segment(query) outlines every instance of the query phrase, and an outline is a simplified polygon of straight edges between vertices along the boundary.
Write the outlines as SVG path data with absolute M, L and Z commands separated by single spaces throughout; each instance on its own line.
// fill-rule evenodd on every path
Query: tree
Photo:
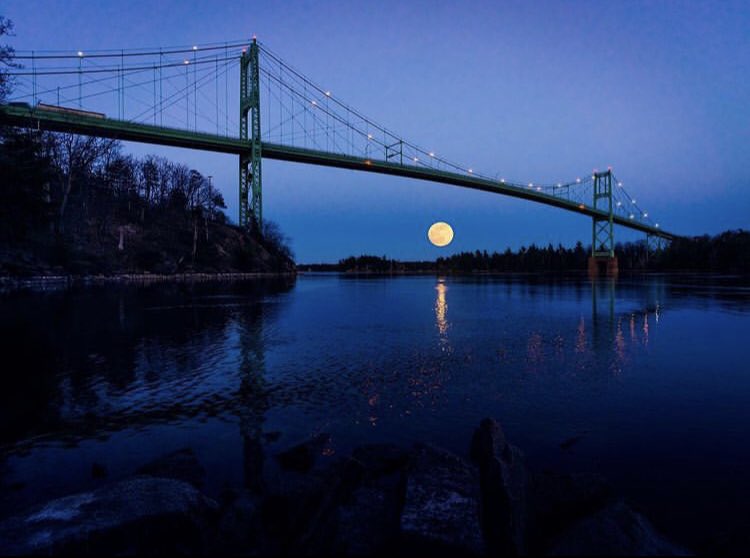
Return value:
M 102 158 L 111 156 L 115 151 L 119 151 L 119 143 L 114 140 L 84 136 L 67 133 L 46 133 L 43 140 L 47 157 L 51 160 L 57 174 L 58 190 L 57 194 L 59 199 L 57 229 L 59 233 L 63 231 L 65 212 L 73 186 L 77 179 L 82 179 L 92 172 L 97 161 Z
M 264 220 L 262 230 L 262 236 L 263 242 L 268 249 L 288 259 L 293 259 L 293 254 L 289 244 L 289 240 L 282 232 L 278 224 L 269 220 Z
M 7 72 L 6 68 L 13 68 L 18 66 L 13 61 L 15 52 L 13 48 L 7 45 L 0 45 L 0 102 L 4 102 L 11 90 L 12 86 L 12 78 Z M 12 21 L 0 15 L 0 36 L 12 35 L 13 25 Z

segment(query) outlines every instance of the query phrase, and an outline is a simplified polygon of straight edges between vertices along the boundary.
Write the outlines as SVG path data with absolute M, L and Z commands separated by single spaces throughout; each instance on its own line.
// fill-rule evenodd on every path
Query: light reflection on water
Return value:
M 709 517 L 699 502 L 721 493 L 730 511 L 732 498 L 750 498 L 750 489 L 734 466 L 750 459 L 750 380 L 745 373 L 743 349 L 750 319 L 747 281 L 653 278 L 590 281 L 584 278 L 544 280 L 531 277 L 418 277 L 357 279 L 315 274 L 300 278 L 296 285 L 203 285 L 15 294 L 0 299 L 0 350 L 22 362 L 1 377 L 0 489 L 9 496 L 0 503 L 0 513 L 29 502 L 95 486 L 90 474 L 92 462 L 105 463 L 112 478 L 130 474 L 147 459 L 187 445 L 195 448 L 209 473 L 207 490 L 217 492 L 226 484 L 258 488 L 274 462 L 267 457 L 318 432 L 332 434 L 325 458 L 343 455 L 360 443 L 429 441 L 465 455 L 471 431 L 483 416 L 497 416 L 511 440 L 524 449 L 532 466 L 565 470 L 596 470 L 608 477 L 672 531 L 703 522 L 721 523 L 720 511 Z M 582 441 L 562 452 L 560 443 L 578 435 Z M 678 506 L 686 486 L 690 486 L 691 506 Z

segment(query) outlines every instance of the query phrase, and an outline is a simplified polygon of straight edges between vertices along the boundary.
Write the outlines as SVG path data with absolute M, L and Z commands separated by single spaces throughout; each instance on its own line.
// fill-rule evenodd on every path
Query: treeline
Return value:
M 251 232 L 230 226 L 223 211 L 225 204 L 223 197 L 208 178 L 195 169 L 152 155 L 140 158 L 124 153 L 119 141 L 68 134 L 6 128 L 0 131 L 0 270 L 10 274 L 55 270 L 77 273 L 108 273 L 122 271 L 146 271 L 166 273 L 195 270 L 238 271 L 258 271 L 291 267 L 291 253 L 286 240 L 275 225 L 269 223 L 263 232 L 254 227 Z
M 572 272 L 587 270 L 590 248 L 579 242 L 572 248 L 549 245 L 543 248 L 533 245 L 513 251 L 509 248 L 502 252 L 490 252 L 485 251 L 463 252 L 431 261 L 418 261 L 402 262 L 382 256 L 365 255 L 342 259 L 336 264 L 317 264 L 303 267 L 315 271 L 337 271 L 369 273 L 437 272 L 441 273 Z M 615 251 L 621 271 L 689 271 L 750 273 L 750 232 L 742 230 L 724 232 L 715 236 L 705 236 L 679 238 L 661 247 L 648 247 L 646 241 L 622 243 L 616 244 Z

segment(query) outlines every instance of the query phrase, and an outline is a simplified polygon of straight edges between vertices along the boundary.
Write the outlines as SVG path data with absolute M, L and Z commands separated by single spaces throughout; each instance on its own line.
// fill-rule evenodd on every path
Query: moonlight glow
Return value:
M 434 245 L 440 247 L 444 247 L 451 243 L 454 235 L 452 227 L 448 224 L 444 222 L 435 222 L 429 229 L 427 235 L 430 242 Z

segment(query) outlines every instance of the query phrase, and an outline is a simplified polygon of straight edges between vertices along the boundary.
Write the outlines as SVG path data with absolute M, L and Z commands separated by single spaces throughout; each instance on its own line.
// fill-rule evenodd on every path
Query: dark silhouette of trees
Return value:
M 11 79 L 5 68 L 17 66 L 13 61 L 14 49 L 7 45 L 0 45 L 0 102 L 4 102 L 12 86 Z M 12 34 L 13 26 L 13 22 L 3 16 L 0 16 L 0 37 Z
M 590 249 L 579 242 L 572 248 L 549 244 L 545 248 L 534 245 L 520 247 L 516 252 L 507 247 L 506 251 L 489 253 L 485 251 L 462 252 L 430 261 L 401 262 L 383 257 L 368 255 L 354 256 L 339 260 L 338 264 L 320 264 L 306 267 L 320 271 L 387 272 L 432 271 L 445 273 L 552 273 L 586 271 Z M 724 232 L 713 237 L 706 235 L 702 236 L 678 238 L 660 250 L 649 250 L 646 241 L 619 243 L 615 249 L 621 271 L 688 271 L 750 273 L 750 232 L 742 230 Z
M 166 273 L 191 270 L 256 271 L 286 270 L 294 268 L 288 240 L 277 225 L 268 222 L 262 231 L 251 231 L 229 225 L 223 211 L 226 207 L 223 197 L 210 180 L 198 171 L 157 156 L 137 157 L 123 153 L 120 142 L 74 135 L 4 128 L 0 133 L 0 268 L 10 273 L 45 272 L 50 267 L 78 273 L 101 273 L 148 270 Z

